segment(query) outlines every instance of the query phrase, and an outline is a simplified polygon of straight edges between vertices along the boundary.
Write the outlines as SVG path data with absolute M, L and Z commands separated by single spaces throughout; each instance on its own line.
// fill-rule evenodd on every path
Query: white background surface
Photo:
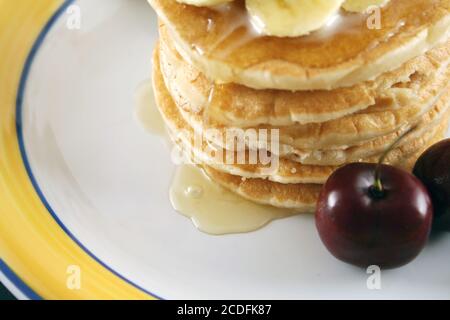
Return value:
M 27 152 L 36 178 L 51 206 L 70 231 L 100 259 L 125 277 L 163 298 L 269 298 L 278 299 L 301 298 L 384 298 L 450 298 L 450 232 L 434 236 L 424 252 L 412 263 L 400 269 L 382 272 L 382 291 L 372 291 L 366 288 L 367 274 L 362 270 L 337 261 L 324 248 L 317 235 L 312 216 L 299 216 L 276 222 L 255 233 L 215 237 L 203 234 L 196 230 L 189 220 L 174 212 L 169 202 L 168 191 L 173 171 L 167 142 L 143 131 L 134 117 L 134 93 L 137 86 L 149 78 L 151 67 L 151 52 L 157 38 L 157 19 L 145 0 L 84 0 L 76 2 L 82 9 L 82 30 L 68 30 L 65 26 L 67 15 L 62 16 L 50 32 L 33 65 L 26 91 L 24 109 L 24 133 Z

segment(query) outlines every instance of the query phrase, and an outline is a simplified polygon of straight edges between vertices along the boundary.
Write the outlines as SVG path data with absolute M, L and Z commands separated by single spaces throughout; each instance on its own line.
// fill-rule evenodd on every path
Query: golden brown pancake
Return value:
M 184 58 L 192 63 L 209 78 L 217 82 L 237 83 L 256 89 L 308 90 L 327 89 L 350 86 L 375 78 L 381 74 L 399 67 L 407 61 L 422 54 L 448 39 L 450 26 L 450 0 L 393 0 L 381 9 L 381 28 L 368 28 L 367 16 L 356 16 L 349 13 L 345 13 L 344 21 L 353 21 L 350 25 L 340 29 L 324 38 L 314 34 L 305 37 L 287 38 L 264 36 L 253 36 L 249 26 L 243 1 L 234 1 L 230 9 L 222 9 L 192 6 L 179 3 L 175 0 L 148 0 L 158 15 L 167 26 L 177 48 Z
M 409 132 L 388 154 L 385 162 L 409 170 L 424 150 L 444 136 L 448 125 L 450 93 L 448 81 L 450 77 L 450 0 L 392 0 L 381 9 L 382 25 L 380 29 L 369 29 L 366 23 L 368 15 L 341 13 L 346 28 L 337 27 L 336 31 L 322 29 L 308 36 L 292 38 L 251 35 L 243 0 L 236 0 L 233 4 L 212 8 L 196 7 L 179 3 L 175 0 L 149 0 L 163 23 L 159 26 L 163 45 L 154 52 L 153 84 L 158 107 L 174 141 L 188 152 L 190 159 L 194 159 L 214 181 L 249 200 L 282 208 L 293 208 L 301 212 L 313 212 L 323 183 L 341 165 L 354 161 L 377 162 L 383 152 L 405 133 Z M 196 137 L 209 129 L 216 129 L 225 136 L 227 132 L 243 128 L 279 130 L 281 147 L 277 152 L 279 163 L 273 170 L 260 162 L 237 164 L 222 155 L 232 147 L 225 141 L 211 137 L 196 144 Z M 253 150 L 267 151 L 266 140 L 243 147 L 244 155 Z M 217 158 L 209 152 L 211 148 L 221 156 Z M 232 151 L 232 159 L 237 160 L 237 153 Z
M 368 108 L 375 105 L 377 101 L 384 100 L 389 101 L 393 109 L 412 104 L 416 104 L 421 92 L 427 91 L 439 84 L 439 76 L 447 70 L 450 59 L 450 41 L 432 50 L 425 55 L 410 60 L 396 70 L 380 75 L 376 80 L 364 82 L 348 88 L 341 88 L 333 90 L 299 91 L 295 92 L 283 90 L 257 90 L 236 84 L 215 84 L 191 64 L 183 60 L 174 47 L 165 26 L 161 24 L 160 29 L 161 64 L 164 75 L 171 84 L 171 91 L 176 100 L 178 95 L 184 109 L 195 112 L 200 112 L 206 108 L 209 118 L 225 126 L 249 127 L 264 124 L 275 126 L 289 126 L 298 123 L 303 124 L 324 122 L 336 119 Z
M 394 133 L 399 130 L 406 124 L 412 126 L 420 121 L 421 116 L 432 107 L 446 90 L 450 76 L 450 69 L 444 64 L 439 73 L 435 73 L 431 80 L 422 74 L 415 74 L 414 78 L 407 86 L 398 86 L 397 91 L 406 90 L 415 99 L 409 99 L 409 103 L 403 102 L 399 108 L 392 105 L 392 99 L 381 99 L 374 105 L 363 111 L 330 121 L 319 123 L 300 124 L 289 126 L 271 126 L 263 125 L 255 127 L 255 129 L 280 129 L 280 141 L 284 149 L 334 149 L 341 149 L 367 142 L 382 136 Z M 188 87 L 196 81 L 185 81 L 188 90 L 181 91 L 176 85 L 183 76 L 166 70 L 171 68 L 171 63 L 162 63 L 163 74 L 168 88 L 177 105 L 181 107 L 183 116 L 190 125 L 197 129 L 216 129 L 220 131 L 235 129 L 237 128 L 226 126 L 208 117 L 210 115 L 204 112 L 202 104 L 193 110 L 189 107 L 196 98 L 186 96 L 182 93 L 191 92 L 194 96 L 198 96 L 194 87 Z M 430 57 L 429 62 L 436 65 L 439 63 Z M 445 54 L 433 55 L 440 57 Z M 223 145 L 227 149 L 229 146 Z
M 233 192 L 247 199 L 261 204 L 270 205 L 277 207 L 295 209 L 302 213 L 310 213 L 314 212 L 317 200 L 321 190 L 322 186 L 318 184 L 282 184 L 262 179 L 243 179 L 241 177 L 221 172 L 207 166 L 203 166 L 206 173 L 212 180 Z
M 302 213 L 310 213 L 314 212 L 317 200 L 321 190 L 321 185 L 313 184 L 282 184 L 262 179 L 243 179 L 238 176 L 232 175 L 218 171 L 207 166 L 204 166 L 205 171 L 210 177 L 214 181 L 233 192 L 234 192 L 247 199 L 258 203 L 270 205 L 282 208 L 291 208 L 296 209 Z M 446 129 L 441 131 L 422 148 L 411 157 L 403 161 L 399 166 L 408 171 L 411 171 L 418 157 L 430 146 L 444 138 Z
M 409 126 L 403 126 L 399 130 L 378 138 L 370 140 L 349 148 L 345 146 L 337 149 L 300 149 L 287 145 L 283 145 L 279 152 L 280 157 L 287 157 L 303 164 L 318 165 L 340 165 L 347 162 L 356 161 L 375 155 L 385 150 L 389 145 L 409 128 Z M 420 91 L 420 84 L 425 81 L 421 79 L 432 72 L 425 74 L 425 69 L 436 70 L 434 67 L 445 61 L 444 57 L 448 57 L 448 48 L 441 50 L 437 49 L 429 52 L 426 59 L 428 67 L 424 67 L 423 75 L 417 72 L 409 83 L 397 83 L 395 90 L 406 90 L 414 92 L 415 97 Z M 441 103 L 421 117 L 421 126 L 403 142 L 407 143 L 408 139 L 419 137 L 423 131 L 427 130 L 426 125 L 435 125 L 437 121 L 445 111 L 446 104 Z M 177 73 L 173 73 L 169 76 L 165 75 L 166 81 L 170 87 L 179 81 L 187 81 L 189 87 L 189 82 L 203 81 L 197 72 L 182 72 L 181 74 Z M 184 96 L 179 90 L 175 89 L 172 92 L 172 96 L 179 101 L 179 106 L 186 111 L 202 114 L 202 104 L 194 104 L 190 101 L 182 98 Z M 163 69 L 178 70 L 184 67 L 175 61 L 171 60 L 167 63 L 162 62 Z M 200 105 L 197 111 L 188 105 Z M 431 83 L 425 87 L 431 88 L 436 87 L 436 84 Z M 164 57 L 165 50 L 161 49 L 161 57 Z M 196 129 L 204 129 L 199 124 Z M 197 118 L 197 125 L 200 121 L 200 115 Z M 388 82 L 385 78 L 379 82 Z M 447 70 L 447 66 L 444 66 L 444 70 Z M 183 61 L 182 64 L 187 65 Z M 409 88 L 405 87 L 409 84 Z
M 427 96 L 423 104 L 414 105 L 396 109 L 391 109 L 387 106 L 383 105 L 377 105 L 377 110 L 369 110 L 365 113 L 359 113 L 327 122 L 304 125 L 297 125 L 286 127 L 258 126 L 252 129 L 259 130 L 267 130 L 272 133 L 274 129 L 279 129 L 279 139 L 283 155 L 297 149 L 303 150 L 346 149 L 350 147 L 360 145 L 396 132 L 403 128 L 406 129 L 414 126 L 420 121 L 421 117 L 435 105 L 439 101 L 440 97 L 447 93 L 448 89 L 442 87 L 442 92 L 434 92 Z M 187 122 L 196 130 L 216 130 L 224 136 L 229 132 L 240 132 L 241 128 L 223 126 L 205 118 L 202 112 L 198 113 L 189 112 L 181 108 L 182 104 L 178 104 L 181 113 Z M 213 141 L 224 148 L 229 149 L 233 147 L 220 140 Z M 247 147 L 254 148 L 259 146 L 249 146 Z
M 378 154 L 382 152 L 397 139 L 403 135 L 411 127 L 408 125 L 395 132 L 369 141 L 362 144 L 343 149 L 304 150 L 296 149 L 285 150 L 286 154 L 284 156 L 303 164 L 330 165 L 339 165 L 350 162 L 355 162 Z M 432 109 L 427 112 L 422 118 L 416 129 L 401 141 L 406 144 L 415 139 L 419 139 L 423 134 L 444 121 L 444 114 L 447 113 L 447 118 L 450 107 L 450 92 L 447 92 Z
M 160 71 L 158 54 L 156 51 L 154 59 L 153 78 L 156 101 L 159 109 L 173 139 L 177 141 L 184 151 L 188 153 L 189 158 L 222 172 L 247 178 L 260 178 L 285 184 L 312 183 L 324 183 L 332 172 L 338 168 L 337 166 L 304 165 L 286 158 L 280 158 L 274 170 L 268 170 L 271 165 L 264 165 L 259 162 L 250 164 L 248 160 L 240 164 L 235 163 L 238 158 L 237 153 L 232 153 L 232 162 L 228 162 L 225 151 L 217 147 L 212 149 L 215 152 L 219 151 L 218 156 L 212 153 L 210 144 L 203 140 L 200 131 L 196 136 L 193 128 L 185 121 L 170 95 L 166 87 Z M 405 137 L 405 141 L 398 149 L 391 151 L 386 160 L 388 164 L 399 164 L 406 158 L 422 147 L 436 134 L 440 121 L 432 126 L 426 126 L 417 134 Z M 358 160 L 368 162 L 377 162 L 380 155 Z M 200 138 L 200 143 L 196 144 L 196 138 Z M 247 151 L 244 159 L 249 159 Z M 441 122 L 447 122 L 447 116 Z

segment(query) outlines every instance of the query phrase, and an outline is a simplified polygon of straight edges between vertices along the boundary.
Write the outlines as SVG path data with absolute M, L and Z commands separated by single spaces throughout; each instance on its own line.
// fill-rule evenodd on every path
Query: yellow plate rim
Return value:
M 0 232 L 0 273 L 25 297 L 31 299 L 158 299 L 159 297 L 140 287 L 120 274 L 103 262 L 81 243 L 60 220 L 46 200 L 35 179 L 28 161 L 23 140 L 21 119 L 23 98 L 29 73 L 35 57 L 47 35 L 57 21 L 76 0 L 48 0 L 31 2 L 26 0 L 0 1 L 0 48 L 5 50 L 5 59 L 0 64 L 0 87 L 5 89 L 5 96 L 0 101 L 0 163 Z M 80 288 L 71 288 L 67 285 L 71 266 L 80 267 Z M 15 31 L 13 21 L 23 21 Z

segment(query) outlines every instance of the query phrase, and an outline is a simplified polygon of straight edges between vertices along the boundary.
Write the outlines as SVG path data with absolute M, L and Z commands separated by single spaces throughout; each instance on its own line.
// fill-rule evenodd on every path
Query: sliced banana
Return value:
M 192 5 L 202 7 L 209 6 L 213 6 L 222 4 L 227 3 L 232 1 L 234 0 L 176 0 L 177 2 Z
M 272 36 L 287 37 L 293 37 L 306 35 L 313 31 L 320 29 L 332 16 L 338 12 L 344 0 L 247 0 L 246 4 L 252 23 L 257 30 L 263 34 Z
M 391 0 L 346 0 L 343 5 L 343 7 L 346 11 L 353 12 L 363 13 L 368 11 L 371 7 L 375 6 L 379 7 L 383 6 L 389 2 Z

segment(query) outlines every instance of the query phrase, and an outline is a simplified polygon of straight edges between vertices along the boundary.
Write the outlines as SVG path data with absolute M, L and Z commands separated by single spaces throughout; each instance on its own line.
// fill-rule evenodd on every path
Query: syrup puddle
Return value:
M 197 229 L 205 233 L 213 235 L 221 235 L 253 232 L 263 227 L 274 220 L 290 217 L 296 214 L 293 210 L 279 209 L 269 206 L 260 205 L 247 200 L 213 182 L 200 168 L 190 164 L 185 164 L 177 167 L 169 192 L 172 205 L 175 210 L 185 217 L 190 218 Z M 166 137 L 167 133 L 163 120 L 155 103 L 151 81 L 145 81 L 137 87 L 135 95 L 136 107 L 135 113 L 139 123 L 145 130 L 153 134 Z
M 295 212 L 291 210 L 279 209 L 268 206 L 260 205 L 247 200 L 227 190 L 209 179 L 205 173 L 199 168 L 193 165 L 182 165 L 177 168 L 170 190 L 170 199 L 175 210 L 192 220 L 194 224 L 200 231 L 214 235 L 220 235 L 240 233 L 246 233 L 258 230 L 274 220 L 285 218 L 295 215 Z
M 149 133 L 162 136 L 166 134 L 166 129 L 162 117 L 157 108 L 155 101 L 152 84 L 151 80 L 146 80 L 140 84 L 137 88 L 135 92 L 135 115 L 138 121 L 143 128 Z

